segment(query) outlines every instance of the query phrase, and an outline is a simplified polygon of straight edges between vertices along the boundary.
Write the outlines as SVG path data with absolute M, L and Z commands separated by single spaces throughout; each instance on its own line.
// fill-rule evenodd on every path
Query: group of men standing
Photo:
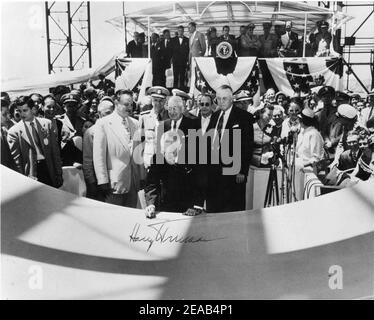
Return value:
M 147 207 L 145 212 L 149 218 L 154 217 L 156 210 L 184 212 L 189 215 L 196 215 L 204 209 L 208 212 L 217 212 L 245 210 L 245 189 L 252 149 L 253 140 L 252 121 L 250 114 L 238 108 L 233 106 L 233 92 L 229 86 L 221 86 L 216 93 L 216 98 L 219 109 L 215 113 L 211 95 L 201 95 L 198 99 L 199 113 L 195 118 L 186 112 L 183 94 L 177 94 L 169 98 L 166 113 L 164 105 L 169 91 L 162 87 L 154 87 L 150 89 L 153 107 L 151 111 L 140 118 L 141 135 L 144 139 L 144 164 L 147 171 L 144 190 Z
M 183 212 L 188 215 L 196 215 L 203 211 L 214 212 L 236 211 L 245 209 L 245 197 L 246 181 L 252 154 L 253 134 L 252 118 L 249 113 L 233 105 L 233 92 L 229 86 L 221 86 L 216 92 L 217 112 L 214 107 L 212 96 L 202 94 L 198 99 L 199 112 L 195 118 L 186 109 L 186 94 L 179 90 L 173 92 L 174 96 L 169 97 L 170 93 L 165 87 L 155 86 L 147 90 L 152 100 L 152 109 L 145 112 L 140 116 L 139 121 L 131 117 L 132 95 L 131 91 L 121 90 L 116 94 L 114 112 L 97 120 L 94 128 L 92 142 L 92 161 L 98 189 L 104 201 L 114 204 L 133 207 L 137 206 L 138 191 L 144 189 L 146 217 L 153 218 L 157 211 Z

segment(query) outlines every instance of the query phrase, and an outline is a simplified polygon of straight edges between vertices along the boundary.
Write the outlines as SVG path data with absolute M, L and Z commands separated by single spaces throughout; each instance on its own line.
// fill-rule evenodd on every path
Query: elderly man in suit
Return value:
M 105 196 L 105 202 L 122 206 L 136 207 L 137 203 L 137 193 L 139 189 L 140 181 L 140 166 L 134 162 L 133 151 L 136 147 L 139 125 L 137 120 L 129 116 L 132 110 L 133 103 L 132 92 L 127 90 L 122 90 L 116 94 L 115 103 L 115 110 L 112 114 L 97 120 L 93 145 L 93 159 L 95 172 L 99 189 Z
M 145 197 L 147 205 L 146 210 L 146 216 L 154 219 L 156 211 L 161 211 L 182 212 L 193 215 L 198 213 L 193 207 L 196 203 L 194 198 L 195 192 L 194 188 L 195 184 L 194 168 L 194 164 L 190 164 L 187 150 L 188 148 L 188 136 L 191 130 L 197 130 L 197 124 L 196 120 L 188 118 L 183 115 L 184 107 L 182 99 L 177 96 L 172 96 L 168 102 L 168 110 L 170 119 L 164 121 L 162 125 L 163 129 L 158 132 L 158 136 L 159 146 L 158 151 L 153 157 L 153 162 L 148 173 L 145 188 Z
M 193 57 L 197 57 L 204 56 L 206 51 L 206 43 L 204 34 L 196 30 L 196 23 L 191 21 L 188 25 L 189 33 L 190 33 L 189 44 L 189 62 L 191 63 Z
M 97 179 L 95 174 L 93 156 L 93 147 L 94 135 L 96 127 L 96 124 L 86 130 L 84 134 L 83 141 L 83 173 L 87 189 L 87 197 L 98 200 L 103 201 L 104 199 L 102 195 L 99 191 L 97 185 Z M 114 103 L 110 97 L 103 97 L 98 106 L 98 111 L 99 118 L 103 118 L 109 115 L 113 112 L 114 108 Z
M 245 210 L 245 203 L 246 183 L 253 146 L 253 129 L 251 115 L 247 112 L 239 108 L 233 107 L 233 92 L 230 86 L 224 85 L 216 90 L 216 98 L 219 110 L 213 114 L 207 130 L 213 130 L 213 138 L 211 171 L 209 177 L 209 189 L 212 191 L 216 186 L 218 190 L 208 193 L 207 206 L 214 212 L 221 212 Z
M 17 170 L 20 173 L 30 177 L 50 186 L 58 188 L 63 185 L 62 170 L 62 166 L 57 139 L 50 120 L 42 118 L 38 118 L 33 115 L 32 110 L 34 105 L 34 101 L 26 97 L 21 97 L 16 103 L 21 116 L 21 121 L 14 125 L 8 132 L 8 141 L 11 154 L 16 164 Z
M 184 27 L 179 25 L 178 29 L 178 35 L 172 39 L 172 58 L 174 81 L 174 88 L 178 88 L 185 91 L 185 82 L 188 62 L 189 52 L 189 42 L 188 38 L 184 36 Z

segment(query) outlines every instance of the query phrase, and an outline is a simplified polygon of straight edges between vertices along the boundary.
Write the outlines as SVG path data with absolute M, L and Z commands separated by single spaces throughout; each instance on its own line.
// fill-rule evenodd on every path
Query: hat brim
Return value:
M 63 104 L 70 102 L 74 103 L 78 103 L 78 101 L 73 99 L 67 99 L 63 101 Z
M 238 102 L 245 101 L 253 100 L 253 98 L 251 97 L 247 97 L 243 98 L 235 99 L 234 102 Z
M 155 93 L 153 93 L 152 92 L 151 97 L 156 97 L 164 99 L 166 98 L 166 96 Z

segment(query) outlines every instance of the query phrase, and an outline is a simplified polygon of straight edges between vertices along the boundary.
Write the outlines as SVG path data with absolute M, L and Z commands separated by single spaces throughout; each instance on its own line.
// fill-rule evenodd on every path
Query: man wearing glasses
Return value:
M 98 187 L 105 197 L 105 202 L 117 205 L 131 207 L 136 207 L 137 203 L 137 193 L 140 187 L 140 166 L 136 164 L 133 158 L 133 152 L 136 148 L 137 140 L 136 136 L 138 133 L 139 125 L 138 121 L 130 116 L 133 106 L 133 101 L 132 92 L 127 90 L 122 90 L 116 94 L 115 101 L 115 109 L 113 113 L 107 116 L 97 120 L 93 145 L 93 158 L 94 166 Z

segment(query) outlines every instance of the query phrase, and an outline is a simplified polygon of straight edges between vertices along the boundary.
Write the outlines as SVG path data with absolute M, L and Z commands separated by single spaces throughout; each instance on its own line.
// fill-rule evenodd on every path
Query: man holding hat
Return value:
M 357 120 L 357 110 L 352 106 L 348 104 L 343 104 L 338 107 L 337 112 L 337 117 L 335 121 L 331 124 L 331 128 L 328 136 L 324 138 L 325 143 L 325 147 L 329 154 L 331 158 L 337 158 L 343 151 L 347 149 L 347 143 L 346 143 L 348 132 L 353 129 L 355 124 Z
M 141 129 L 141 133 L 142 139 L 145 143 L 144 148 L 144 164 L 147 169 L 150 166 L 152 157 L 155 153 L 156 145 L 157 130 L 160 122 L 165 120 L 169 118 L 168 112 L 165 108 L 166 97 L 170 95 L 169 91 L 165 88 L 160 86 L 156 86 L 148 89 L 147 94 L 151 96 L 152 102 L 152 109 L 147 111 L 141 112 L 139 119 L 139 125 Z
M 264 22 L 263 25 L 264 34 L 259 36 L 259 40 L 261 44 L 260 53 L 260 57 L 266 58 L 277 57 L 277 51 L 278 39 L 276 35 L 270 32 L 272 26 L 271 22 Z
M 280 43 L 280 55 L 283 57 L 294 57 L 298 56 L 299 42 L 298 38 L 298 34 L 292 31 L 292 21 L 287 21 L 286 24 L 286 28 L 285 33 L 281 36 Z

